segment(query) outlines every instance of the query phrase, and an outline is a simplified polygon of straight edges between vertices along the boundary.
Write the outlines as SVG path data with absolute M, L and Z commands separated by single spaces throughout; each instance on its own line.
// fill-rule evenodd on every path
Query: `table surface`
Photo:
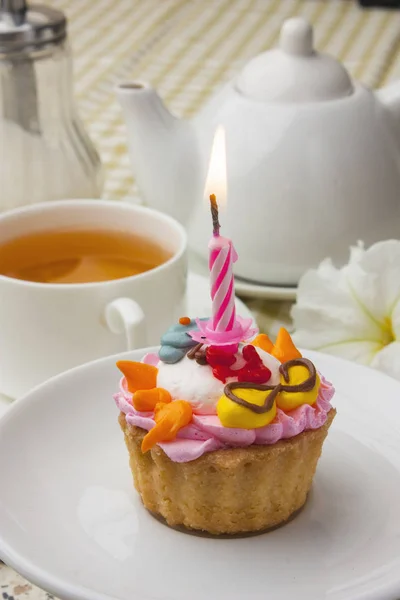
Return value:
M 315 36 L 317 48 L 340 59 L 355 78 L 372 87 L 380 87 L 400 77 L 400 11 L 378 10 L 363 10 L 352 0 L 162 0 L 48 0 L 44 3 L 63 10 L 69 19 L 69 32 L 74 58 L 75 92 L 79 110 L 89 132 L 101 155 L 106 171 L 104 198 L 121 199 L 137 194 L 129 165 L 124 127 L 113 89 L 117 82 L 126 79 L 140 79 L 150 81 L 158 90 L 172 111 L 179 116 L 190 117 L 198 111 L 221 84 L 229 80 L 250 57 L 275 45 L 283 19 L 296 15 L 306 16 L 316 27 Z M 0 583 L 4 600 L 42 600 L 53 597 L 30 584 L 5 565 L 0 565 Z M 281 322 L 290 327 L 290 304 L 255 300 L 246 302 L 255 313 L 261 329 L 273 332 Z

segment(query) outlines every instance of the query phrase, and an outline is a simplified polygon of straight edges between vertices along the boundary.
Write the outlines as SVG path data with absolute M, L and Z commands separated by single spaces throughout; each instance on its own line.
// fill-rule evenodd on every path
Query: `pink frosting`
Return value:
M 229 447 L 245 447 L 252 444 L 271 445 L 282 439 L 287 439 L 295 436 L 306 430 L 318 429 L 324 424 L 331 406 L 330 401 L 334 394 L 334 386 L 321 376 L 321 384 L 316 403 L 312 406 L 304 404 L 287 414 L 278 408 L 276 417 L 272 423 L 263 427 L 249 430 L 245 429 L 227 428 L 222 425 L 217 415 L 194 415 L 191 424 L 180 430 L 176 439 L 172 441 L 158 444 L 173 462 L 188 462 L 196 459 L 208 452 Z M 136 411 L 132 404 L 132 394 L 127 391 L 124 378 L 122 378 L 119 392 L 113 396 L 117 406 L 126 416 L 126 420 L 128 424 L 142 428 L 148 431 L 155 425 L 151 412 L 142 412 Z

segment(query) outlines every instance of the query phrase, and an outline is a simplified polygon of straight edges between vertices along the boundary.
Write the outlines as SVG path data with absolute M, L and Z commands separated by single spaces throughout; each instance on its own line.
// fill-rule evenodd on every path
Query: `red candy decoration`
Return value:
M 247 363 L 251 362 L 255 362 L 257 364 L 262 364 L 261 358 L 259 356 L 257 352 L 255 347 L 252 345 L 247 345 L 243 347 L 242 354 Z
M 224 383 L 225 383 L 228 378 L 233 376 L 232 373 L 234 373 L 230 368 L 222 365 L 214 367 L 213 367 L 212 371 L 215 378 L 219 380 Z
M 206 350 L 206 355 L 207 361 L 210 366 L 215 367 L 221 365 L 229 367 L 233 365 L 236 359 L 234 354 L 224 351 L 221 347 L 215 346 L 209 346 Z
M 269 380 L 271 376 L 271 372 L 268 368 L 263 365 L 261 368 L 255 369 L 250 369 L 244 366 L 238 373 L 238 381 L 245 382 L 257 383 L 258 384 L 265 383 Z
M 225 383 L 227 379 L 236 377 L 240 382 L 265 383 L 271 378 L 271 372 L 263 363 L 257 352 L 256 348 L 252 345 L 245 345 L 242 351 L 242 355 L 246 363 L 241 369 L 234 370 L 230 368 L 236 361 L 235 355 L 224 350 L 223 348 L 215 346 L 209 346 L 206 351 L 206 355 L 207 361 L 212 368 L 214 377 Z

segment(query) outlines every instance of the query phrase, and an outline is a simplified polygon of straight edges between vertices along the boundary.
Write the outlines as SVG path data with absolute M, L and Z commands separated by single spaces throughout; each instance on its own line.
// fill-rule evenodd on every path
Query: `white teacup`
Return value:
M 124 229 L 156 241 L 173 255 L 171 259 L 153 269 L 130 277 L 102 282 L 71 284 L 38 283 L 0 276 L 0 392 L 14 398 L 20 396 L 36 385 L 62 371 L 91 360 L 130 349 L 159 343 L 159 337 L 172 322 L 184 313 L 187 269 L 187 241 L 184 228 L 172 218 L 153 210 L 128 204 L 95 200 L 66 200 L 26 207 L 0 215 L 0 243 L 30 233 L 70 228 L 119 230 Z

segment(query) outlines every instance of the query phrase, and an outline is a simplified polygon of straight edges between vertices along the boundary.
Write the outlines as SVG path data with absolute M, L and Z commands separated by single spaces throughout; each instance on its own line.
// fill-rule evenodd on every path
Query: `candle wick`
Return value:
M 211 194 L 210 197 L 211 211 L 213 226 L 213 235 L 216 237 L 220 235 L 220 227 L 219 218 L 218 205 L 217 203 L 215 194 Z

